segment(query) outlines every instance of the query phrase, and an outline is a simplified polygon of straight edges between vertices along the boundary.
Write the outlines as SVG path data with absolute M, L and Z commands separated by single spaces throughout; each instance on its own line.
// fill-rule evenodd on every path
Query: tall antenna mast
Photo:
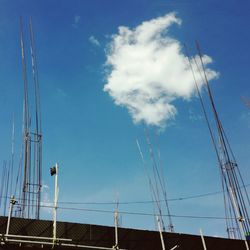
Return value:
M 148 144 L 150 157 L 153 165 L 153 169 L 154 179 L 156 187 L 156 191 L 159 201 L 160 199 L 160 195 L 159 191 L 161 191 L 164 199 L 167 210 L 168 219 L 169 221 L 168 228 L 170 232 L 174 232 L 174 228 L 170 211 L 165 184 L 165 182 L 163 174 L 163 166 L 161 165 L 161 161 L 159 153 L 159 147 L 158 150 L 158 157 L 159 163 L 161 166 L 161 174 L 160 172 L 158 164 L 156 160 L 153 148 L 148 132 L 145 127 L 145 132 L 147 143 Z M 163 231 L 165 231 L 165 227 L 163 222 L 162 227 L 163 225 Z M 159 182 L 160 190 L 158 187 L 158 181 Z M 162 177 L 161 175 L 162 173 Z
M 29 24 L 30 51 L 31 55 L 32 75 L 34 90 L 35 114 L 34 128 L 33 130 L 31 125 L 32 120 L 30 115 L 28 98 L 29 96 L 27 72 L 24 41 L 23 34 L 23 29 L 22 18 L 20 18 L 21 40 L 22 63 L 23 67 L 24 93 L 24 106 L 23 113 L 24 111 L 23 132 L 24 156 L 23 165 L 23 173 L 22 196 L 21 202 L 22 206 L 21 211 L 21 216 L 27 218 L 34 218 L 39 219 L 40 215 L 40 211 L 41 189 L 42 185 L 41 181 L 42 175 L 42 142 L 41 121 L 40 100 L 37 65 L 35 49 L 34 37 L 31 17 Z
M 24 89 L 24 104 L 23 113 L 24 111 L 23 118 L 24 118 L 23 123 L 23 133 L 24 155 L 24 173 L 23 177 L 22 196 L 22 203 L 21 201 L 22 207 L 22 217 L 26 217 L 26 213 L 25 213 L 29 206 L 27 198 L 28 184 L 29 177 L 30 159 L 30 140 L 29 123 L 29 119 L 28 98 L 28 88 L 27 71 L 25 53 L 24 43 L 23 36 L 23 28 L 22 17 L 20 17 L 20 40 L 21 44 L 22 66 L 23 73 Z M 29 218 L 29 214 L 28 212 L 28 216 Z
M 14 115 L 13 113 L 13 117 L 12 132 L 12 136 L 11 151 L 11 173 L 10 177 L 11 175 L 10 188 L 10 195 L 12 195 L 13 189 L 13 183 L 14 167 L 14 157 L 15 149 L 14 151 L 15 145 L 15 128 Z
M 220 150 L 219 159 L 219 165 L 221 169 L 222 181 L 225 188 L 227 197 L 226 201 L 227 211 L 233 211 L 235 223 L 240 231 L 240 235 L 242 239 L 246 239 L 246 235 L 249 234 L 250 228 L 250 223 L 248 213 L 248 209 L 250 205 L 249 197 L 241 174 L 233 153 L 224 130 L 217 111 L 215 105 L 212 94 L 211 89 L 207 77 L 204 65 L 200 48 L 198 43 L 196 43 L 197 49 L 199 54 L 201 69 L 202 67 L 203 76 L 207 89 L 210 103 L 216 125 L 217 130 L 218 142 L 219 145 L 216 147 Z M 235 232 L 235 228 L 226 228 L 234 233 L 232 234 L 237 236 L 237 232 Z M 245 241 L 247 250 L 249 248 L 247 242 Z M 233 220 L 232 223 L 233 226 Z
M 42 176 L 42 137 L 41 118 L 40 97 L 39 84 L 38 77 L 37 62 L 35 46 L 34 36 L 32 24 L 32 18 L 30 17 L 29 29 L 30 31 L 30 49 L 31 53 L 32 71 L 33 79 L 35 94 L 35 132 L 33 133 L 34 139 L 34 162 L 35 168 L 34 178 L 33 182 L 36 190 L 33 191 L 37 192 L 37 197 L 35 201 L 36 202 L 36 206 L 35 217 L 38 219 L 40 215 L 40 202 L 41 198 Z

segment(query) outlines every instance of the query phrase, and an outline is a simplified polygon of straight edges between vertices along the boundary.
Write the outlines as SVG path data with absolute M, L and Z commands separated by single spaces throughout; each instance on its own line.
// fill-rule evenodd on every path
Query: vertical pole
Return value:
M 117 205 L 114 215 L 115 232 L 115 246 L 114 244 L 113 249 L 119 249 L 118 236 L 118 232 L 119 216 L 118 209 L 118 205 L 119 203 L 117 198 Z
M 11 219 L 13 206 L 16 202 L 14 198 L 14 196 L 11 196 L 9 208 L 8 221 L 7 222 L 6 235 L 8 235 L 9 234 L 10 222 Z
M 12 194 L 13 183 L 14 167 L 14 154 L 15 138 L 15 126 L 14 119 L 14 115 L 13 113 L 13 118 L 12 133 L 12 139 L 11 154 L 11 173 L 10 177 L 11 175 L 10 179 L 11 177 L 10 182 L 10 194 Z
M 114 217 L 115 215 L 115 250 L 118 246 L 118 212 L 116 209 L 115 213 Z
M 54 200 L 54 212 L 53 229 L 53 247 L 56 241 L 56 238 L 57 234 L 56 236 L 57 216 L 57 209 L 58 193 L 58 165 L 56 162 L 55 169 L 55 183 Z
M 205 240 L 203 234 L 202 229 L 200 229 L 200 233 L 203 246 L 204 250 L 207 250 Z
M 162 248 L 162 250 L 165 250 L 165 245 L 163 237 L 162 230 L 161 222 L 160 221 L 159 216 L 156 216 L 157 224 L 158 224 L 158 228 L 160 235 L 161 242 Z
M 247 250 L 249 250 L 248 241 L 247 243 L 245 232 L 244 234 L 243 223 L 244 217 L 243 219 L 240 215 L 239 208 L 237 207 L 235 197 L 234 192 L 231 187 L 229 187 L 231 196 L 232 197 L 233 205 L 235 209 L 237 216 L 238 222 L 239 220 L 239 225 L 241 236 L 245 243 L 246 249 Z

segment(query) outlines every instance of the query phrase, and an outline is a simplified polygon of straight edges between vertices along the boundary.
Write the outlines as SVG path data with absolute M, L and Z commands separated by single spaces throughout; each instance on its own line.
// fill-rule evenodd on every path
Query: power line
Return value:
M 83 208 L 67 207 L 60 207 L 60 206 L 56 208 L 58 209 L 74 211 L 94 212 L 99 213 L 105 213 L 114 214 L 114 211 L 112 210 L 94 209 Z M 181 215 L 171 214 L 171 216 L 177 218 L 196 219 L 207 219 L 220 220 L 233 219 L 219 216 L 204 216 L 186 215 Z M 160 215 L 158 214 L 142 212 L 135 212 L 123 211 L 119 211 L 119 214 L 130 215 L 149 216 L 155 217 Z M 40 207 L 53 209 L 54 207 L 55 206 L 45 205 L 40 205 L 42 206 Z M 162 216 L 166 217 L 170 216 L 167 214 L 162 214 Z M 20 204 L 18 205 L 22 205 L 24 204 Z
M 223 191 L 213 191 L 215 192 L 211 192 L 200 194 L 188 196 L 186 196 L 175 198 L 171 198 L 167 200 L 171 202 L 178 201 L 182 201 L 192 199 L 200 198 L 217 195 L 223 193 Z M 115 205 L 118 203 L 116 202 L 83 202 L 65 201 L 58 201 L 58 204 L 62 204 L 81 205 Z M 121 205 L 144 204 L 151 204 L 155 202 L 155 201 L 150 200 L 147 200 L 143 201 L 119 201 L 120 206 Z M 0 199 L 10 198 L 11 197 L 1 196 L 0 195 Z M 160 200 L 156 202 L 165 202 L 165 200 Z M 247 184 L 246 187 L 249 187 L 250 185 L 250 184 Z M 21 198 L 16 197 L 17 200 Z M 48 202 L 41 202 L 44 203 L 50 203 Z

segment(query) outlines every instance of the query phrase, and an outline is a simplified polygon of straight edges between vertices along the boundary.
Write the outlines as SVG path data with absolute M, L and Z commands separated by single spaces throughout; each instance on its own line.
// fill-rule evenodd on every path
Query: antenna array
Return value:
M 33 119 L 29 104 L 29 91 L 26 61 L 26 55 L 24 39 L 23 25 L 22 18 L 20 18 L 20 37 L 21 47 L 22 63 L 24 87 L 23 130 L 23 154 L 22 158 L 23 160 L 22 183 L 22 190 L 19 191 L 21 197 L 19 201 L 21 205 L 20 216 L 26 218 L 34 218 L 39 219 L 40 215 L 40 206 L 42 182 L 42 140 L 41 117 L 40 101 L 39 88 L 38 75 L 36 54 L 34 36 L 32 24 L 32 20 L 30 17 L 29 28 L 29 33 L 30 49 L 32 72 L 32 78 L 34 91 L 35 115 Z
M 192 71 L 196 87 L 201 104 L 209 130 L 211 139 L 214 147 L 219 165 L 224 199 L 227 231 L 229 238 L 237 238 L 246 239 L 246 237 L 249 233 L 250 229 L 250 224 L 248 212 L 250 205 L 249 197 L 239 168 L 223 127 L 216 108 L 211 89 L 203 61 L 203 57 L 198 43 L 196 44 L 200 61 L 197 62 L 196 58 L 190 59 L 189 54 L 188 56 L 190 67 Z M 216 127 L 213 131 L 203 99 L 200 92 L 194 71 L 194 65 L 196 66 L 201 78 L 204 81 L 208 95 L 210 105 Z

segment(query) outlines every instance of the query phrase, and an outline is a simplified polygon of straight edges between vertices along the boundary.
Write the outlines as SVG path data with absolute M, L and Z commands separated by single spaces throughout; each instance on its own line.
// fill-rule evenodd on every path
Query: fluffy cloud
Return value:
M 48 185 L 47 184 L 43 184 L 42 187 L 42 199 L 40 203 L 43 213 L 44 212 L 49 215 L 53 213 L 52 212 L 51 206 L 53 206 L 53 202 L 51 202 L 50 197 L 50 189 Z
M 164 16 L 144 22 L 133 29 L 123 26 L 119 27 L 118 34 L 113 35 L 107 54 L 106 65 L 108 69 L 107 82 L 104 87 L 104 91 L 108 92 L 113 99 L 116 105 L 123 106 L 127 108 L 135 123 L 144 122 L 149 125 L 164 127 L 169 119 L 173 119 L 177 113 L 177 110 L 173 103 L 178 97 L 187 100 L 196 94 L 196 90 L 187 57 L 183 54 L 181 44 L 179 41 L 169 36 L 169 29 L 171 25 L 176 24 L 181 25 L 181 20 L 176 17 L 175 13 L 170 13 Z M 204 56 L 203 60 L 209 80 L 217 77 L 218 73 L 206 67 L 213 60 L 208 56 Z M 194 67 L 197 80 L 200 89 L 204 84 L 198 71 L 197 67 Z
M 100 46 L 100 42 L 93 36 L 90 36 L 89 39 L 90 43 L 92 43 L 94 45 L 99 47 Z

